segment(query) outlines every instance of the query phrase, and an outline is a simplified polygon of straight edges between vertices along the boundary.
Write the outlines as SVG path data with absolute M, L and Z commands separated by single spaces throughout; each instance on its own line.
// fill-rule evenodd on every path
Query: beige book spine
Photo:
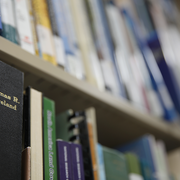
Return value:
M 34 180 L 43 180 L 43 146 L 42 127 L 42 93 L 35 90 L 31 88 L 30 95 L 31 100 L 30 101 L 30 111 L 31 109 L 30 118 L 30 128 L 31 132 L 30 133 L 31 153 L 31 179 Z
M 93 41 L 88 22 L 88 18 L 86 13 L 85 10 L 85 6 L 83 0 L 69 0 L 74 22 L 76 31 L 77 33 L 78 41 L 82 55 L 85 71 L 87 81 L 99 88 L 100 90 L 104 90 L 104 81 L 102 76 L 98 57 L 95 49 L 93 45 Z

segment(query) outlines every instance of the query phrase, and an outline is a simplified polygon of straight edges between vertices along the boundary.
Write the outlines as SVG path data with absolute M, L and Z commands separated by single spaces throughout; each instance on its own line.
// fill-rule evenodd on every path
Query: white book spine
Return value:
M 35 51 L 33 43 L 33 37 L 31 29 L 30 19 L 28 11 L 28 6 L 27 8 L 26 0 L 15 0 L 15 13 L 17 25 L 18 32 L 19 34 L 21 47 L 25 50 L 33 54 L 35 54 Z

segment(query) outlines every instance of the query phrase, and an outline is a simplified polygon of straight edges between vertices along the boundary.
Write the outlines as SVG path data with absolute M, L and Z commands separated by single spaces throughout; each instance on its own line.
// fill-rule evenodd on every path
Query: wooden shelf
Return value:
M 110 94 L 105 92 L 101 92 L 96 88 L 87 83 L 88 82 L 81 81 L 72 76 L 59 67 L 54 66 L 47 62 L 25 51 L 18 46 L 1 37 L 0 38 L 0 60 L 1 60 L 19 69 L 25 73 L 25 87 L 29 85 L 38 90 L 43 92 L 45 96 L 53 99 L 56 103 L 56 114 L 70 108 L 77 110 L 81 110 L 91 106 L 96 107 L 97 117 L 98 139 L 101 144 L 111 147 L 114 147 L 132 140 L 144 134 L 149 133 L 154 135 L 158 139 L 162 139 L 165 143 L 168 150 L 170 150 L 180 146 L 180 127 L 175 124 L 170 125 L 162 120 L 151 116 L 137 110 L 129 103 L 122 99 L 115 97 Z

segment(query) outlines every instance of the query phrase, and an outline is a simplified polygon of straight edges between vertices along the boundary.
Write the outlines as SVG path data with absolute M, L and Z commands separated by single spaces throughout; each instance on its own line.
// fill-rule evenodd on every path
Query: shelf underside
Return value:
M 24 72 L 25 76 L 25 87 L 30 86 L 44 93 L 44 95 L 54 100 L 56 104 L 56 112 L 57 114 L 67 109 L 71 108 L 75 110 L 82 110 L 93 105 L 96 109 L 97 117 L 98 141 L 104 145 L 110 147 L 114 147 L 130 141 L 147 133 L 155 135 L 156 138 L 164 141 L 168 150 L 170 150 L 180 146 L 180 128 L 176 125 L 170 125 L 161 120 L 140 112 L 133 107 L 133 106 L 119 98 L 113 96 L 108 93 L 98 91 L 97 89 L 86 82 L 77 79 L 69 74 L 59 67 L 56 67 L 36 56 L 30 54 L 19 47 L 1 37 L 0 38 L 0 60 L 1 60 L 11 65 Z

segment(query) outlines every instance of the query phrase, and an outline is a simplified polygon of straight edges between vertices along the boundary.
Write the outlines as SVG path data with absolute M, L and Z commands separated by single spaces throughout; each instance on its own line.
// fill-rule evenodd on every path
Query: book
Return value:
M 0 172 L 0 179 L 9 180 L 17 179 L 21 179 L 21 163 L 22 141 L 22 125 L 23 119 L 22 121 L 23 111 L 23 94 L 24 78 L 24 74 L 20 71 L 0 61 L 0 80 L 1 84 L 0 91 L 0 107 L 1 119 L 0 134 L 1 138 L 0 143 L 0 157 L 1 161 Z
M 126 159 L 124 155 L 116 150 L 105 147 L 103 147 L 104 165 L 105 166 L 106 180 L 129 180 L 127 165 Z
M 89 22 L 91 26 L 91 30 L 93 34 L 94 42 L 99 59 L 100 59 L 101 65 L 102 70 L 105 83 L 106 90 L 107 90 L 114 94 L 118 96 L 126 97 L 126 96 L 122 81 L 117 64 L 117 62 L 114 55 L 114 51 L 111 39 L 107 22 L 106 15 L 104 11 L 104 7 L 102 1 L 91 0 L 87 0 L 85 2 L 86 4 L 86 8 L 89 13 L 88 14 Z
M 59 138 L 60 138 L 65 141 L 69 141 L 73 143 L 80 144 L 82 145 L 83 160 L 84 170 L 85 179 L 89 180 L 93 180 L 94 179 L 93 170 L 91 153 L 90 142 L 88 131 L 88 127 L 86 118 L 85 113 L 84 111 L 77 111 L 73 112 L 72 110 L 68 110 L 58 115 L 56 119 L 56 137 Z
M 19 38 L 16 25 L 15 14 L 14 4 L 14 0 L 8 0 L 10 1 L 2 0 L 0 3 L 1 3 L 1 7 L 0 5 L 1 10 L 1 14 L 2 26 L 3 30 L 2 32 L 2 36 L 7 39 L 16 44 L 19 44 Z
M 75 180 L 85 180 L 84 171 L 83 161 L 82 152 L 82 148 L 80 144 L 70 143 L 71 159 L 72 168 L 73 178 Z
M 151 78 L 151 82 L 155 91 L 156 91 L 159 101 L 160 102 L 164 112 L 164 116 L 163 114 L 164 119 L 170 122 L 176 120 L 177 116 L 175 109 L 169 94 L 163 78 L 159 69 L 156 63 L 156 61 L 151 50 L 148 46 L 146 42 L 142 39 L 143 35 L 143 30 L 141 36 L 139 35 L 140 33 L 139 32 L 141 29 L 137 27 L 137 25 L 133 19 L 131 14 L 130 13 L 130 8 L 129 11 L 127 7 L 123 7 L 125 8 L 122 11 L 122 12 L 126 21 L 128 25 L 128 27 L 134 37 L 137 44 L 142 54 L 147 67 Z
M 2 20 L 1 15 L 1 6 L 0 9 L 0 36 L 2 32 L 2 21 L 1 18 Z M 0 5 L 1 5 L 1 4 L 0 3 Z
M 55 112 L 55 102 L 45 97 L 43 99 L 43 111 L 44 115 L 43 130 L 43 135 L 44 142 L 43 140 L 44 150 L 43 148 L 44 156 L 44 179 L 47 180 L 51 179 L 53 180 L 57 180 L 57 164 L 56 145 L 56 131 Z
M 110 26 L 110 28 L 113 40 L 115 47 L 115 52 L 117 60 L 117 63 L 119 67 L 124 85 L 125 85 L 127 90 L 128 96 L 130 100 L 133 105 L 141 110 L 145 111 L 150 112 L 149 102 L 148 101 L 146 95 L 145 91 L 145 87 L 142 80 L 140 76 L 142 76 L 140 74 L 132 53 L 129 46 L 128 41 L 127 35 L 124 24 L 123 19 L 117 7 L 111 3 L 107 3 L 105 6 L 106 11 Z
M 30 87 L 28 87 L 24 96 L 24 117 L 23 121 L 24 141 L 24 148 L 31 147 L 31 179 L 34 179 L 43 180 L 44 175 L 43 174 L 43 125 L 42 127 L 43 121 L 43 111 L 42 102 L 43 98 L 42 97 L 42 93 Z
M 152 172 L 148 161 L 144 159 L 139 159 L 140 166 L 143 178 L 145 179 L 143 180 L 151 180 L 152 174 Z
M 32 4 L 35 20 L 35 25 L 37 33 L 39 46 L 40 50 L 40 55 L 41 55 L 43 59 L 48 61 L 54 65 L 58 65 L 57 64 L 55 57 L 55 51 L 54 44 L 52 36 L 51 24 L 50 23 L 48 11 L 46 1 L 44 0 L 32 0 Z
M 149 179 L 156 180 L 157 180 L 158 176 L 158 169 L 157 165 L 155 152 L 154 147 L 154 141 L 155 141 L 153 136 L 151 135 L 146 135 L 130 143 L 125 145 L 118 148 L 117 149 L 121 152 L 129 152 L 134 153 L 138 156 L 139 160 L 147 161 L 149 165 L 150 169 L 152 173 L 151 174 L 151 178 Z
M 180 165 L 180 150 L 178 147 L 177 149 L 170 151 L 167 155 L 168 162 L 169 168 L 170 173 L 173 175 L 176 180 L 180 179 L 180 173 L 179 169 Z
M 32 6 L 32 1 L 30 0 L 26 0 L 27 7 L 29 15 L 30 21 L 30 27 L 32 34 L 33 42 L 34 50 L 36 55 L 39 56 L 39 49 L 38 45 L 37 32 L 35 26 L 35 21 L 34 14 Z
M 58 174 L 58 180 L 64 179 L 73 180 L 73 177 L 71 163 L 72 163 L 71 158 L 70 144 L 67 142 L 57 139 L 56 141 L 57 149 L 57 156 L 58 172 L 57 170 Z
M 60 66 L 65 67 L 66 63 L 65 58 L 65 52 L 63 43 L 58 30 L 58 24 L 57 26 L 58 20 L 57 22 L 58 18 L 59 17 L 55 17 L 58 16 L 58 12 L 56 12 L 58 8 L 57 8 L 59 4 L 58 4 L 57 0 L 47 0 L 48 9 L 50 21 L 52 29 L 53 37 L 55 46 L 56 54 L 56 58 L 57 62 Z
M 98 157 L 97 155 L 98 159 L 99 174 L 99 180 L 106 180 L 105 170 L 104 163 L 103 149 L 102 145 L 98 143 L 97 146 Z
M 72 18 L 72 15 L 69 2 L 68 0 L 66 1 L 60 0 L 61 2 L 62 9 L 64 21 L 65 22 L 64 26 L 66 27 L 67 35 L 69 41 L 69 45 L 72 52 L 72 54 L 71 56 L 67 56 L 67 71 L 79 79 L 84 79 L 85 76 L 84 65 L 82 61 L 82 58 L 81 53 L 79 49 L 79 45 L 77 39 L 76 30 L 75 32 L 74 22 Z
M 87 109 L 85 110 L 86 122 L 87 120 L 88 133 L 90 145 L 91 155 L 93 168 L 94 174 L 94 179 L 97 180 L 99 179 L 99 175 L 98 164 L 97 156 L 98 156 L 96 147 L 98 142 L 97 132 L 96 123 L 96 115 L 95 108 L 91 108 L 93 107 Z
M 31 156 L 31 147 L 28 147 L 24 149 L 22 153 L 22 162 L 21 167 L 22 169 L 21 180 L 30 180 L 31 178 L 31 162 L 30 164 Z
M 143 178 L 141 172 L 139 160 L 137 156 L 135 154 L 131 153 L 125 153 L 126 161 L 127 159 L 127 164 L 129 175 L 129 179 L 132 180 L 143 180 Z
M 141 6 L 141 11 L 137 11 L 139 12 L 139 17 L 142 21 L 147 32 L 146 39 L 148 47 L 150 48 L 155 58 L 157 64 L 162 75 L 167 88 L 171 98 L 174 104 L 177 111 L 178 112 L 180 112 L 180 101 L 179 88 L 180 88 L 177 80 L 177 76 L 175 76 L 175 73 L 172 66 L 171 67 L 171 63 L 168 63 L 168 60 L 166 60 L 165 56 L 164 56 L 157 32 L 155 28 L 154 24 L 152 20 L 151 11 L 149 8 L 151 8 L 146 1 L 135 1 L 136 3 L 142 4 L 145 6 Z M 142 14 L 142 12 L 146 12 L 146 19 L 144 14 Z M 156 7 L 156 3 L 157 3 L 156 1 L 155 5 Z M 148 23 L 149 25 L 149 26 L 147 25 Z
M 76 0 L 78 1 L 73 0 L 69 0 L 69 3 L 71 8 L 76 32 L 77 32 L 78 41 L 80 50 L 81 50 L 82 55 L 82 59 L 83 61 L 86 74 L 86 80 L 90 83 L 96 86 L 101 90 L 104 90 L 105 88 L 104 81 L 100 64 L 95 48 L 93 44 L 93 39 L 88 21 L 88 18 L 87 13 L 85 9 L 85 4 L 83 0 Z
M 17 29 L 19 34 L 20 42 L 21 47 L 25 50 L 33 54 L 35 54 L 33 43 L 33 37 L 31 29 L 30 18 L 28 11 L 27 3 L 26 0 L 14 0 L 15 4 L 15 14 L 17 25 Z

